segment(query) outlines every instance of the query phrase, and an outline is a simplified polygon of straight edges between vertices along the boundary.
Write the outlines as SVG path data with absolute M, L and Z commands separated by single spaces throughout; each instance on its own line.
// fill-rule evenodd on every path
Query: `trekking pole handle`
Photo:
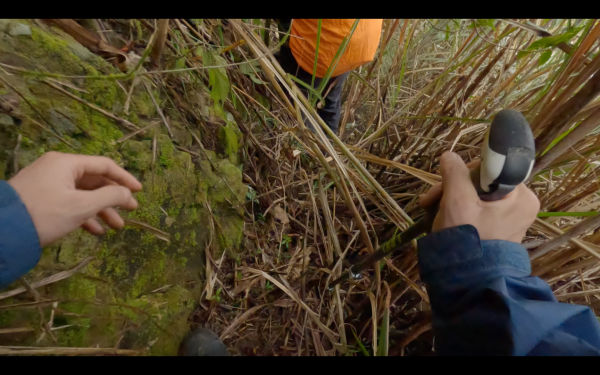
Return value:
M 512 191 L 518 185 L 526 180 L 531 172 L 535 161 L 535 144 L 533 135 L 529 124 L 525 118 L 520 112 L 505 108 L 496 114 L 487 132 L 482 146 L 480 167 L 471 170 L 471 178 L 480 198 L 485 201 L 493 201 L 501 199 Z
M 495 116 L 485 135 L 481 153 L 481 162 L 479 166 L 471 170 L 471 179 L 481 200 L 486 201 L 493 201 L 502 199 L 528 178 L 535 162 L 535 144 L 533 135 L 529 124 L 525 118 L 520 112 L 509 109 L 505 109 L 498 112 Z M 439 209 L 439 201 L 427 209 L 424 219 L 427 232 L 430 232 L 435 218 Z

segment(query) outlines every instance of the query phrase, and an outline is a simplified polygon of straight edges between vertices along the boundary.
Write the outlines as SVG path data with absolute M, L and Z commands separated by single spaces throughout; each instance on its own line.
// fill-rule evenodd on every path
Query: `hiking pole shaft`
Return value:
M 407 249 L 411 246 L 411 241 L 423 233 L 430 231 L 434 219 L 438 209 L 438 205 L 436 204 L 428 210 L 424 218 L 419 220 L 405 231 L 394 237 L 378 248 L 378 250 L 372 253 L 353 265 L 338 278 L 328 284 L 329 289 L 351 277 L 356 280 L 361 278 L 361 272 L 392 253 Z

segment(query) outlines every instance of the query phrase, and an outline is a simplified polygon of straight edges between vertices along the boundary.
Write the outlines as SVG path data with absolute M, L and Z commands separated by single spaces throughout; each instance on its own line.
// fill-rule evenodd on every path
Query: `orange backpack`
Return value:
M 361 19 L 358 24 L 342 56 L 339 60 L 331 77 L 335 77 L 358 67 L 372 60 L 378 48 L 382 27 L 382 19 Z M 321 33 L 316 74 L 318 78 L 323 78 L 327 70 L 332 63 L 337 52 L 344 38 L 349 34 L 356 19 L 322 19 Z M 312 74 L 314 66 L 318 26 L 318 19 L 293 19 L 289 45 L 297 62 L 302 69 Z

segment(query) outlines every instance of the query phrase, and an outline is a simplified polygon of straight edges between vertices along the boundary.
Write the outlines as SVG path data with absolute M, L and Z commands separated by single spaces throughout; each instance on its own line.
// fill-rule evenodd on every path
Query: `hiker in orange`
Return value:
M 356 19 L 322 19 L 317 63 L 314 80 L 313 87 L 318 87 L 330 68 L 334 70 L 322 93 L 326 103 L 316 110 L 324 122 L 337 134 L 341 115 L 341 93 L 343 84 L 350 71 L 373 60 L 378 47 L 382 28 L 382 19 L 360 19 L 343 54 L 335 64 L 335 56 L 345 37 L 349 34 Z M 277 59 L 284 70 L 309 85 L 313 80 L 313 75 L 318 33 L 318 19 L 279 19 L 280 27 L 287 32 L 291 28 L 291 33 L 288 44 L 284 45 L 276 55 Z M 308 96 L 308 91 L 299 85 L 300 89 Z

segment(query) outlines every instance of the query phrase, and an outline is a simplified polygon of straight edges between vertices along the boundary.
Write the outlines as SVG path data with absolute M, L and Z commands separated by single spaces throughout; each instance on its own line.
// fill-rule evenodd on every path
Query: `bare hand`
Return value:
M 452 152 L 446 152 L 441 157 L 441 165 L 442 183 L 436 184 L 425 194 L 420 197 L 419 202 L 420 206 L 425 208 L 430 206 L 441 197 L 440 209 L 433 223 L 432 231 L 439 231 L 443 229 L 466 224 L 471 224 L 477 229 L 481 240 L 503 240 L 521 243 L 528 229 L 535 219 L 540 207 L 538 197 L 521 182 L 512 192 L 502 199 L 497 201 L 487 202 L 480 200 L 470 178 L 469 169 L 458 155 Z
M 114 229 L 123 228 L 124 222 L 114 207 L 132 210 L 137 207 L 137 202 L 131 194 L 142 189 L 141 183 L 112 160 L 105 157 L 67 154 L 49 151 L 29 166 L 22 170 L 8 182 L 16 191 L 25 205 L 37 230 L 41 246 L 44 246 L 64 236 L 80 226 L 92 234 L 103 234 L 105 231 L 95 218 L 96 214 L 109 226 Z

